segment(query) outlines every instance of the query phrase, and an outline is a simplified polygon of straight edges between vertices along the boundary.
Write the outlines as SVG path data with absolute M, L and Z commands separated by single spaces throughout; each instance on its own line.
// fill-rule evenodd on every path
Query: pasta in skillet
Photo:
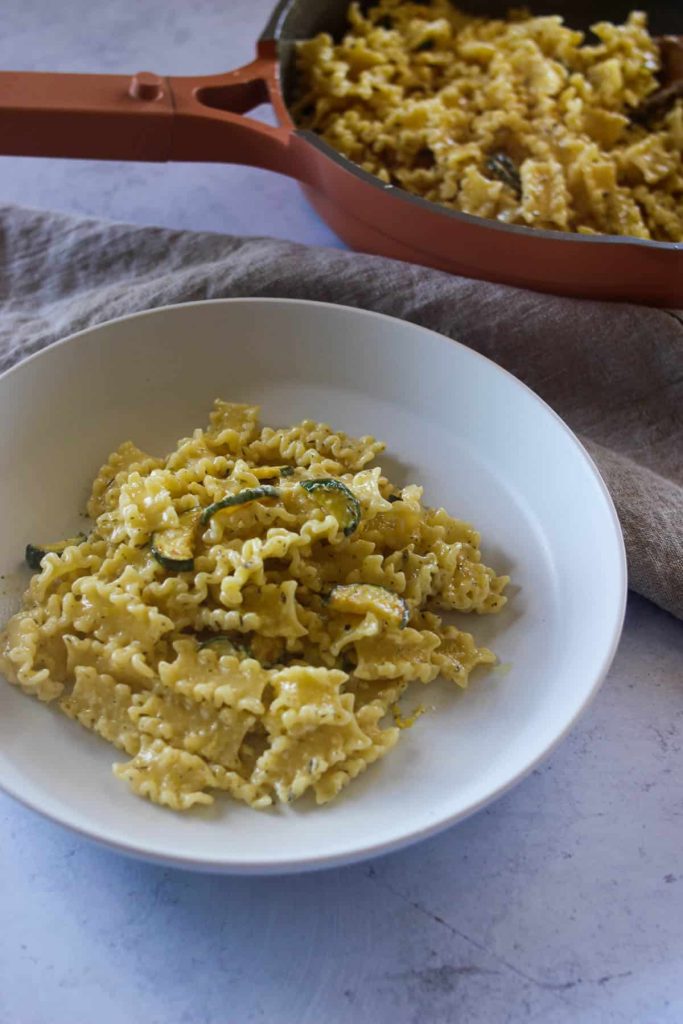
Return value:
M 198 429 L 165 458 L 154 458 L 127 441 L 109 457 L 94 481 L 87 509 L 94 525 L 90 534 L 52 545 L 27 548 L 27 560 L 35 570 L 21 610 L 9 621 L 1 641 L 0 666 L 9 680 L 101 736 L 129 758 L 114 765 L 114 773 L 137 794 L 178 811 L 213 802 L 213 792 L 222 790 L 256 808 L 293 800 L 310 790 L 322 804 L 396 744 L 400 728 L 385 721 L 397 701 L 411 683 L 429 684 L 440 674 L 464 688 L 473 669 L 496 659 L 469 634 L 441 621 L 439 610 L 491 613 L 503 607 L 508 579 L 482 564 L 477 531 L 443 511 L 424 507 L 418 485 L 396 490 L 378 468 L 367 468 L 384 446 L 370 437 L 356 439 L 311 421 L 279 429 L 259 428 L 257 407 L 216 401 L 207 430 Z
M 683 95 L 661 88 L 662 54 L 642 12 L 632 12 L 622 25 L 601 20 L 592 26 L 591 37 L 564 24 L 561 14 L 538 17 L 514 6 L 505 19 L 473 17 L 447 0 L 379 0 L 369 4 L 350 3 L 347 30 L 337 42 L 326 32 L 297 45 L 298 95 L 293 111 L 300 126 L 314 131 L 345 157 L 386 183 L 464 213 L 517 225 L 585 234 L 605 233 L 671 242 L 683 241 Z

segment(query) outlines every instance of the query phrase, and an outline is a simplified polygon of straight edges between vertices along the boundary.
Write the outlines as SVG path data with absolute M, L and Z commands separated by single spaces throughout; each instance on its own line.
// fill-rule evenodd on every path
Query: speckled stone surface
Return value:
M 683 1019 L 683 626 L 641 599 L 631 598 L 622 644 L 608 679 L 589 711 L 548 762 L 494 806 L 436 839 L 373 863 L 304 877 L 247 880 L 201 876 L 137 863 L 92 846 L 0 796 L 0 1024 L 243 1024 L 250 1021 L 286 1024 L 679 1024 Z M 3 0 L 0 66 L 17 68 L 200 73 L 227 68 L 249 59 L 252 42 L 268 14 L 269 0 L 196 0 L 192 3 L 126 0 L 95 5 L 85 0 Z M 1 158 L 0 199 L 166 226 L 281 236 L 315 244 L 338 244 L 289 181 L 249 169 L 209 166 L 152 166 Z
M 276 0 L 110 0 L 106 4 L 85 0 L 2 0 L 0 7 L 0 69 L 122 73 L 150 70 L 162 74 L 190 75 L 218 73 L 251 61 L 256 43 Z M 8 158 L 0 158 L 0 192 L 1 200 L 139 223 L 241 234 L 263 234 L 319 245 L 340 245 L 329 229 L 311 212 L 296 183 L 281 176 L 256 169 L 210 164 L 149 164 Z M 260 118 L 271 119 L 268 107 L 253 112 Z

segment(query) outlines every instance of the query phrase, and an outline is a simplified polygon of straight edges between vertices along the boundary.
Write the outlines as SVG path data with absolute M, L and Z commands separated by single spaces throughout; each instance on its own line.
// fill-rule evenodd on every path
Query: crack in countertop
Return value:
M 491 957 L 512 973 L 540 990 L 552 993 L 565 1005 L 572 1006 L 571 1002 L 564 997 L 564 993 L 581 985 L 594 984 L 602 986 L 612 981 L 632 976 L 632 971 L 604 975 L 593 979 L 577 978 L 561 982 L 545 982 L 531 975 L 476 939 L 457 928 L 451 923 L 398 890 L 385 881 L 378 878 L 374 868 L 370 867 L 366 873 L 366 877 L 434 922 L 445 928 L 452 934 L 486 955 Z M 468 967 L 459 972 L 463 974 L 488 973 L 496 973 L 478 968 L 472 969 Z

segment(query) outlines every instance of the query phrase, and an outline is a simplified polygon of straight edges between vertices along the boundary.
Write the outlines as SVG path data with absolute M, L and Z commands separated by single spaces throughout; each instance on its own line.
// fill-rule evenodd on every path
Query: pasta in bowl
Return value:
M 619 638 L 626 592 L 623 544 L 612 505 L 594 466 L 567 427 L 523 384 L 472 349 L 409 322 L 349 307 L 299 300 L 230 298 L 167 307 L 93 327 L 48 348 L 0 377 L 0 471 L 5 499 L 0 534 L 0 624 L 16 617 L 12 645 L 25 650 L 1 675 L 17 673 L 36 647 L 53 660 L 46 675 L 66 680 L 67 647 L 36 637 L 37 628 L 78 635 L 70 660 L 84 678 L 111 676 L 104 705 L 89 704 L 90 725 L 114 719 L 115 735 L 139 736 L 140 745 L 201 761 L 237 788 L 225 734 L 211 727 L 228 705 L 210 706 L 206 728 L 195 720 L 189 751 L 169 734 L 188 729 L 156 701 L 201 703 L 176 688 L 179 654 L 168 641 L 182 642 L 194 662 L 252 669 L 241 696 L 272 708 L 274 695 L 260 675 L 302 669 L 339 673 L 328 688 L 330 713 L 345 718 L 351 694 L 359 760 L 366 762 L 371 740 L 399 727 L 398 740 L 337 798 L 318 808 L 312 782 L 301 799 L 281 804 L 271 781 L 266 791 L 274 806 L 258 811 L 202 778 L 183 778 L 182 792 L 215 797 L 183 814 L 134 796 L 110 765 L 136 761 L 135 745 L 117 749 L 61 711 L 59 702 L 78 699 L 74 678 L 46 704 L 0 679 L 0 788 L 56 823 L 121 852 L 185 868 L 248 874 L 311 870 L 387 853 L 459 822 L 521 780 L 572 726 L 603 679 Z M 384 638 L 429 640 L 417 662 L 426 678 L 434 672 L 435 616 L 469 634 L 481 658 L 464 689 L 458 677 L 409 682 L 396 720 L 387 678 L 361 679 L 352 644 L 335 656 L 316 653 L 313 623 L 362 623 L 370 611 L 378 622 L 378 635 L 357 638 L 361 649 Z M 297 620 L 309 628 L 308 637 L 255 639 L 254 623 L 200 621 L 196 582 L 203 572 L 213 607 L 223 607 L 208 555 L 214 547 L 233 576 L 246 541 L 261 543 L 269 529 L 296 535 L 289 553 L 264 560 L 264 585 L 297 580 Z M 427 579 L 419 575 L 400 589 L 402 535 L 387 535 L 380 552 L 392 575 L 378 576 L 371 525 L 415 515 L 421 556 L 461 542 L 474 576 L 450 596 L 473 610 L 449 613 L 410 601 Z M 252 426 L 255 436 L 231 454 L 210 449 L 201 453 L 176 442 L 206 420 L 212 401 L 220 394 L 260 404 L 266 424 L 293 424 L 305 414 L 312 421 L 281 451 L 281 432 Z M 302 713 L 295 699 L 317 711 L 322 687 L 283 689 L 278 719 L 291 730 Z M 142 675 L 151 631 L 124 611 L 142 604 L 156 624 L 151 666 L 169 665 L 166 685 Z M 88 630 L 74 630 L 55 608 L 75 589 Z M 25 545 L 71 537 L 60 555 L 36 546 L 28 555 L 40 571 L 30 581 L 23 563 Z M 244 610 L 253 613 L 259 567 L 242 565 Z M 253 766 L 270 744 L 255 721 L 243 763 Z M 297 545 L 305 528 L 324 531 L 312 561 Z M 498 614 L 476 614 L 487 590 L 509 600 Z M 444 508 L 481 529 L 482 548 L 466 527 L 428 509 Z M 356 719 L 377 699 L 389 710 L 373 725 Z M 302 483 L 328 480 L 343 482 L 361 508 L 329 484 L 308 492 Z M 98 623 L 105 580 L 117 618 Z M 192 529 L 192 508 L 229 503 Z M 203 476 L 216 479 L 210 493 L 190 478 L 204 458 Z M 388 448 L 350 442 L 359 432 L 385 439 Z M 86 556 L 91 562 L 58 582 L 58 570 Z M 261 489 L 263 501 L 233 503 L 237 494 Z M 332 422 L 343 434 L 316 433 L 319 422 Z M 263 719 L 258 703 L 243 704 L 242 713 Z M 130 437 L 153 458 L 119 446 Z M 117 578 L 125 596 L 113 597 L 111 579 Z M 78 514 L 96 501 L 89 524 Z M 332 553 L 349 555 L 343 573 Z M 125 519 L 113 496 L 124 491 Z M 282 795 L 293 784 L 295 771 L 283 779 Z M 215 742 L 208 761 L 198 747 Z M 167 569 L 158 558 L 182 564 Z M 134 564 L 122 566 L 128 548 Z
M 464 688 L 473 669 L 495 663 L 495 656 L 469 633 L 443 621 L 442 612 L 493 613 L 504 607 L 507 578 L 483 564 L 476 529 L 422 503 L 422 488 L 413 484 L 398 489 L 373 462 L 384 446 L 371 437 L 354 438 L 308 419 L 292 427 L 260 428 L 256 406 L 215 401 L 208 428 L 196 430 L 164 458 L 153 457 L 127 441 L 114 451 L 96 475 L 87 507 L 92 532 L 56 544 L 27 546 L 26 560 L 35 571 L 21 610 L 10 619 L 1 642 L 0 669 L 27 693 L 48 702 L 125 753 L 130 760 L 114 764 L 114 771 L 135 793 L 179 812 L 211 802 L 220 790 L 256 809 L 293 801 L 310 791 L 324 804 L 395 745 L 406 724 L 396 703 L 411 684 L 429 684 L 439 675 Z

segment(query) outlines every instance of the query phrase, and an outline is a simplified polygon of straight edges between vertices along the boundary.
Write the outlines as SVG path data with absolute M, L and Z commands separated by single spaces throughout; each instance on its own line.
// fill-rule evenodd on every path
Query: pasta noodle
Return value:
M 167 458 L 154 458 L 127 442 L 111 455 L 95 478 L 87 508 L 93 520 L 91 534 L 42 548 L 29 547 L 26 558 L 37 567 L 20 611 L 9 620 L 0 644 L 0 666 L 11 683 L 49 703 L 129 756 L 113 770 L 138 795 L 180 812 L 212 801 L 221 790 L 257 809 L 312 793 L 319 804 L 327 802 L 396 743 L 400 732 L 388 713 L 404 726 L 395 704 L 411 683 L 428 684 L 440 675 L 464 688 L 473 669 L 496 659 L 468 633 L 444 622 L 438 611 L 496 612 L 504 605 L 506 579 L 481 563 L 478 533 L 470 526 L 422 505 L 420 488 L 412 484 L 398 491 L 377 467 L 367 466 L 384 448 L 371 437 L 353 438 L 311 421 L 283 429 L 259 428 L 257 407 L 216 402 L 207 428 L 181 440 Z
M 506 20 L 471 17 L 444 0 L 380 0 L 370 5 L 350 4 L 347 33 L 337 43 L 326 32 L 298 45 L 298 98 L 292 110 L 299 125 L 315 132 L 341 154 L 386 183 L 463 212 L 507 223 L 563 231 L 625 235 L 668 242 L 683 242 L 683 98 L 667 103 L 654 102 L 661 63 L 657 42 L 648 34 L 645 14 L 634 11 L 623 25 L 601 22 L 591 27 L 595 42 L 587 44 L 584 34 L 564 25 L 560 16 L 532 17 L 526 10 L 511 10 Z

